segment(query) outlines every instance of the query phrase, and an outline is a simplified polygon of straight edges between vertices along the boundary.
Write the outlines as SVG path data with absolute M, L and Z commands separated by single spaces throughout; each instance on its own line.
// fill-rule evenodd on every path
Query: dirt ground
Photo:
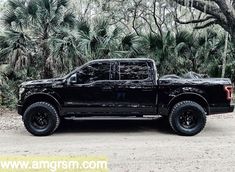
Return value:
M 53 135 L 48 137 L 35 137 L 30 135 L 24 128 L 20 117 L 16 113 L 5 110 L 0 110 L 0 155 L 72 155 L 83 156 L 88 155 L 105 156 L 109 159 L 108 166 L 110 171 L 123 172 L 132 172 L 140 171 L 146 172 L 165 171 L 169 172 L 174 171 L 184 172 L 195 171 L 235 171 L 235 114 L 218 115 L 209 117 L 206 128 L 199 135 L 192 137 L 184 137 L 173 134 L 166 121 L 161 118 L 155 121 L 89 121 L 67 122 Z

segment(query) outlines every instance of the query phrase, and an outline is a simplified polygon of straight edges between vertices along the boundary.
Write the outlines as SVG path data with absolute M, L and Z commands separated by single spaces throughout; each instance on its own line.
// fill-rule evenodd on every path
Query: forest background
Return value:
M 14 108 L 17 102 L 18 86 L 21 82 L 28 80 L 49 78 L 62 76 L 70 71 L 86 62 L 94 59 L 115 58 L 137 58 L 141 57 L 150 58 L 156 61 L 158 72 L 160 76 L 167 74 L 174 74 L 181 75 L 190 71 L 206 74 L 212 77 L 228 77 L 235 83 L 235 62 L 234 58 L 235 32 L 235 5 L 233 0 L 111 0 L 2 0 L 0 6 L 0 106 Z

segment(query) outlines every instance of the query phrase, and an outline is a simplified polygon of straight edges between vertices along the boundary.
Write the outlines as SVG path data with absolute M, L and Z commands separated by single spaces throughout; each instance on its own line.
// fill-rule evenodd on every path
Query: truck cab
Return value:
M 119 115 L 124 116 L 129 115 L 142 115 L 143 113 L 150 114 L 156 114 L 157 108 L 156 104 L 157 84 L 155 69 L 154 64 L 152 60 L 141 59 L 131 60 L 133 61 L 122 59 L 124 60 L 97 60 L 86 64 L 77 70 L 68 77 L 66 87 L 55 89 L 55 90 L 62 98 L 64 102 L 63 114 L 74 113 L 84 116 L 97 114 L 95 115 Z

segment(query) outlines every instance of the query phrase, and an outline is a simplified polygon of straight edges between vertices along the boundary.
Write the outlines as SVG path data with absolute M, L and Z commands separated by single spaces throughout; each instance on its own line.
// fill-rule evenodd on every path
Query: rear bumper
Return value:
M 24 115 L 22 114 L 23 112 L 23 106 L 18 104 L 17 106 L 17 110 L 19 115 Z
M 211 116 L 213 114 L 215 114 L 230 113 L 234 111 L 234 105 L 231 105 L 227 107 L 212 107 L 210 108 L 210 112 Z

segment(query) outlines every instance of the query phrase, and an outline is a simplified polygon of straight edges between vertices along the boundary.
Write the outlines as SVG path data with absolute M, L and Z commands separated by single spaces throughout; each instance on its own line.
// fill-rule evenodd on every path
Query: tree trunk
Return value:
M 192 71 L 197 73 L 198 72 L 197 67 L 197 62 L 195 58 L 193 58 L 192 61 Z
M 225 44 L 223 56 L 222 72 L 222 73 L 221 77 L 224 78 L 225 77 L 226 65 L 227 54 L 228 46 L 228 42 L 229 34 L 230 33 L 226 32 L 225 40 Z
M 50 56 L 50 50 L 47 44 L 47 42 L 45 39 L 44 42 L 42 45 L 42 52 L 43 64 L 42 69 L 43 69 L 41 77 L 44 79 L 53 78 L 53 72 L 50 65 L 47 60 L 48 60 L 48 59 Z
M 231 36 L 231 42 L 233 43 L 233 47 L 235 47 L 235 30 L 231 30 L 233 31 L 229 32 Z
M 48 34 L 49 25 L 47 22 L 44 27 L 44 31 L 42 39 L 42 43 L 43 41 L 41 48 L 42 48 L 43 62 L 43 69 L 42 78 L 44 79 L 53 78 L 53 72 L 51 67 L 47 60 L 49 59 L 50 55 L 50 49 L 48 44 L 49 32 Z

